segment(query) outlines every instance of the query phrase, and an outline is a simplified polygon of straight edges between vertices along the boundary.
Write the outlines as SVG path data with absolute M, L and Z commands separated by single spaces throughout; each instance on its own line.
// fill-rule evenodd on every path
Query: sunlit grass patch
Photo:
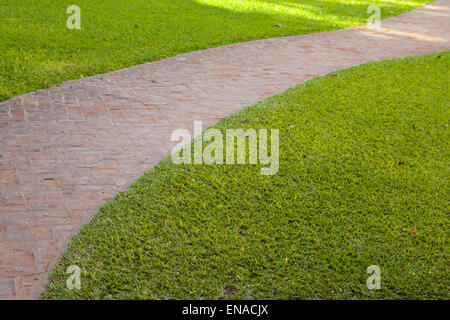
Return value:
M 151 0 L 147 1 L 131 0 L 117 0 L 112 2 L 95 0 L 82 0 L 75 2 L 81 8 L 81 30 L 70 30 L 66 26 L 68 2 L 61 0 L 5 0 L 0 3 L 0 44 L 2 48 L 0 52 L 0 101 L 44 87 L 55 86 L 66 80 L 102 73 L 183 53 L 237 42 L 257 39 L 309 33 L 349 27 L 366 23 L 368 16 L 367 9 L 368 5 L 380 5 L 382 18 L 398 14 L 429 2 L 425 0 L 410 1 L 392 0 L 383 1 L 315 0 L 291 1 L 272 0 L 258 1 L 243 0 L 235 1 L 199 0 Z M 74 67 L 60 69 L 56 72 L 45 72 L 42 62 L 43 57 L 58 67 L 67 63 Z

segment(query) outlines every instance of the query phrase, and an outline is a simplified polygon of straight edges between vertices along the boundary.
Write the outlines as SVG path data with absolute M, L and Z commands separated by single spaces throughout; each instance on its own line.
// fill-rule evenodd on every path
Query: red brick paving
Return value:
M 202 120 L 207 126 L 245 107 L 308 79 L 334 71 L 367 62 L 429 53 L 449 49 L 450 0 L 442 0 L 402 15 L 383 20 L 381 29 L 372 31 L 365 27 L 314 34 L 254 41 L 196 52 L 84 79 L 66 82 L 59 87 L 42 90 L 17 97 L 0 104 L 0 299 L 33 299 L 38 297 L 46 282 L 48 273 L 72 236 L 94 216 L 99 207 L 168 155 L 171 149 L 170 133 L 178 127 L 192 129 L 194 119 Z

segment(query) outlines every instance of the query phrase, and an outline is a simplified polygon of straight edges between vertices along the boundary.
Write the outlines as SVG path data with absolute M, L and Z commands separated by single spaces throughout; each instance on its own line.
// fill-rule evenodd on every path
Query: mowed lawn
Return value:
M 450 51 L 429 55 L 367 64 L 314 79 L 248 108 L 213 126 L 222 130 L 230 128 L 280 129 L 280 167 L 277 175 L 262 176 L 259 165 L 176 165 L 168 159 L 146 173 L 125 192 L 103 206 L 92 221 L 74 237 L 50 277 L 50 282 L 41 297 L 45 299 L 301 299 L 449 299 L 449 175 Z M 81 290 L 67 290 L 66 271 L 71 264 L 81 267 Z M 381 271 L 381 289 L 372 291 L 366 287 L 367 267 L 377 264 Z
M 429 2 L 424 0 L 389 0 L 385 1 L 365 0 L 304 0 L 300 1 L 266 0 L 116 0 L 112 1 L 90 0 L 80 0 L 73 2 L 58 0 L 1 0 L 0 7 L 0 101 L 41 88 L 55 86 L 66 80 L 80 78 L 183 53 L 237 42 L 257 39 L 315 32 L 354 26 L 366 23 L 368 16 L 367 9 L 368 5 L 380 5 L 382 18 L 398 14 Z M 81 30 L 71 30 L 66 27 L 67 9 L 73 3 L 81 8 Z

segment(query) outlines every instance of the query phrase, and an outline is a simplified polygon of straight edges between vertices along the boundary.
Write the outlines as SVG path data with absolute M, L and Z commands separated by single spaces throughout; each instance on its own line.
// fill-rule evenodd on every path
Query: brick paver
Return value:
M 170 133 L 178 127 L 192 130 L 193 120 L 202 120 L 207 126 L 247 106 L 313 77 L 366 62 L 428 53 L 449 49 L 450 0 L 441 0 L 424 7 L 382 21 L 382 29 L 370 30 L 365 26 L 345 30 L 248 42 L 181 55 L 167 59 L 84 79 L 66 82 L 60 86 L 20 96 L 0 104 L 0 298 L 36 299 L 46 282 L 48 273 L 72 236 L 93 217 L 99 207 L 168 155 L 174 143 L 170 143 Z

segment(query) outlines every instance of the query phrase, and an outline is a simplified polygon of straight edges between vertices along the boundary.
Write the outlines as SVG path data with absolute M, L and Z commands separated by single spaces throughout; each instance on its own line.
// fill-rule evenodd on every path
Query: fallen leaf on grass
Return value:
M 238 289 L 232 286 L 227 286 L 224 291 L 223 294 L 227 296 L 233 295 L 237 293 L 238 291 Z

